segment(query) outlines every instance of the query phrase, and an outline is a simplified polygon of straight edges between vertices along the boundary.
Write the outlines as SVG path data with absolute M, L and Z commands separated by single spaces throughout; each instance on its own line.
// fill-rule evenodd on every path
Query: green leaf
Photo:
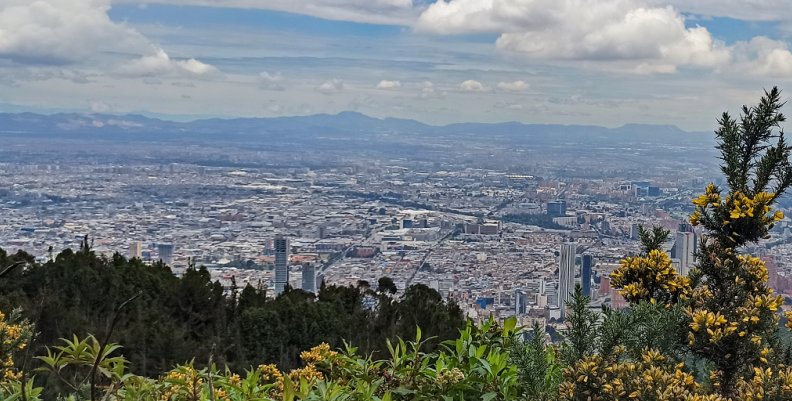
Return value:
M 490 401 L 496 398 L 498 394 L 495 392 L 489 392 L 484 394 L 481 396 L 482 401 Z

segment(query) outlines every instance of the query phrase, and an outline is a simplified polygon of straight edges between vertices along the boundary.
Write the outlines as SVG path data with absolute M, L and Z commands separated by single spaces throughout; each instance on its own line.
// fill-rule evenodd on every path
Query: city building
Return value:
M 313 293 L 317 293 L 316 272 L 316 268 L 312 265 L 305 265 L 302 269 L 302 290 L 308 292 Z
M 548 215 L 553 216 L 560 217 L 566 215 L 567 208 L 567 204 L 565 200 L 557 200 L 553 201 L 548 201 L 546 209 Z
M 174 245 L 171 243 L 158 243 L 157 248 L 159 259 L 165 264 L 169 265 L 173 263 Z
M 129 257 L 130 259 L 134 258 L 141 259 L 142 257 L 142 243 L 139 241 L 135 241 L 130 245 L 129 252 Z
M 671 257 L 679 260 L 679 263 L 677 271 L 680 275 L 688 275 L 690 268 L 695 264 L 695 250 L 696 246 L 695 241 L 695 234 L 691 232 L 677 232 L 675 238 L 675 242 L 672 248 Z
M 279 235 L 274 239 L 275 265 L 275 277 L 274 281 L 275 285 L 275 294 L 280 295 L 288 284 L 289 280 L 289 246 L 288 239 Z
M 583 293 L 587 296 L 592 297 L 591 288 L 592 281 L 593 257 L 591 254 L 585 253 L 587 254 L 582 255 L 581 262 L 581 284 Z
M 575 275 L 575 267 L 576 247 L 576 243 L 563 243 L 560 250 L 558 277 L 559 281 L 558 286 L 558 305 L 561 310 L 562 319 L 565 315 L 564 310 L 565 310 L 567 302 L 569 302 L 574 291 Z
M 514 293 L 514 297 L 515 315 L 523 315 L 527 313 L 528 307 L 528 294 L 525 290 L 521 289 L 515 289 Z

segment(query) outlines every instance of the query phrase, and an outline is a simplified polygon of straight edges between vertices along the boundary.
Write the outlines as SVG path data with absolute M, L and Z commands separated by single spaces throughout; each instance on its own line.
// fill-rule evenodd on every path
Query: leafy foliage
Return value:
M 763 261 L 755 256 L 740 254 L 742 245 L 765 238 L 775 222 L 783 218 L 783 213 L 773 210 L 773 204 L 792 184 L 791 149 L 786 143 L 780 125 L 785 119 L 781 112 L 780 92 L 775 88 L 764 95 L 757 106 L 744 107 L 739 122 L 725 113 L 719 121 L 720 127 L 716 132 L 722 165 L 729 187 L 727 193 L 713 184 L 707 185 L 704 194 L 693 200 L 695 208 L 689 222 L 704 229 L 697 255 L 698 261 L 689 278 L 679 276 L 670 267 L 667 254 L 661 250 L 651 236 L 641 236 L 648 254 L 626 259 L 613 275 L 613 283 L 631 303 L 660 302 L 670 309 L 681 309 L 686 311 L 679 327 L 687 331 L 687 340 L 674 345 L 666 341 L 651 344 L 647 349 L 653 361 L 675 363 L 674 369 L 661 363 L 654 379 L 663 384 L 654 394 L 636 393 L 640 399 L 682 399 L 708 396 L 712 399 L 791 399 L 792 395 L 788 370 L 775 355 L 784 354 L 778 335 L 779 311 L 783 301 L 767 286 L 768 272 Z M 589 386 L 584 390 L 568 381 L 578 379 L 570 376 L 565 384 L 565 393 L 574 398 L 584 394 L 606 394 Z M 574 372 L 595 383 L 607 375 L 591 374 L 591 365 L 576 366 Z M 630 369 L 652 369 L 640 364 L 647 359 L 646 354 L 640 358 L 630 357 Z M 690 388 L 687 377 L 695 372 L 704 382 Z M 610 364 L 606 372 L 620 371 L 621 366 Z M 669 380 L 663 375 L 686 378 L 684 382 Z M 659 333 L 653 330 L 646 335 L 656 337 Z

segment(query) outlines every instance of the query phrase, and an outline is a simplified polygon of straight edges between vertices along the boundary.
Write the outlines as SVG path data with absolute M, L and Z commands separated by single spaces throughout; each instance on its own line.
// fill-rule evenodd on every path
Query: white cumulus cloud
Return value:
M 742 76 L 749 75 L 762 77 L 781 78 L 792 78 L 792 52 L 786 42 L 778 40 L 774 40 L 766 37 L 756 37 L 749 41 L 740 42 L 735 45 L 735 54 L 737 54 L 734 71 Z
M 416 30 L 441 34 L 453 34 L 491 32 L 501 34 L 495 43 L 499 49 L 524 55 L 536 59 L 615 61 L 629 61 L 634 64 L 660 65 L 664 68 L 685 65 L 715 67 L 730 61 L 730 50 L 702 27 L 686 27 L 684 17 L 672 7 L 653 7 L 639 0 L 440 0 L 422 13 L 416 25 Z
M 145 77 L 173 74 L 182 74 L 190 76 L 207 76 L 219 72 L 215 67 L 191 58 L 186 60 L 173 60 L 162 48 L 154 48 L 152 54 L 142 56 L 119 67 L 117 72 L 124 76 Z
M 315 88 L 316 91 L 323 94 L 328 95 L 336 94 L 342 92 L 344 89 L 344 84 L 342 80 L 337 79 L 333 79 L 324 82 Z
M 133 54 L 117 68 L 127 74 L 146 76 L 176 71 L 197 76 L 207 76 L 217 71 L 215 67 L 192 58 L 181 60 L 173 60 L 158 46 L 134 29 L 124 24 L 113 21 L 107 14 L 111 6 L 111 0 L 1 0 L 0 5 L 0 59 L 5 59 L 17 64 L 35 65 L 96 64 L 98 59 L 112 53 L 118 58 L 123 54 Z
M 460 84 L 460 90 L 468 92 L 481 92 L 486 89 L 482 83 L 478 81 L 474 80 L 466 80 Z
M 0 4 L 0 58 L 5 58 L 15 62 L 27 64 L 69 64 L 103 51 L 114 50 L 134 50 L 147 46 L 147 40 L 137 31 L 112 21 L 106 14 L 110 7 L 110 0 L 80 0 L 76 1 L 58 0 L 3 0 Z
M 284 78 L 280 73 L 276 73 L 272 74 L 265 71 L 259 74 L 259 88 L 266 90 L 279 91 L 285 90 L 285 87 L 283 85 Z
M 401 87 L 401 85 L 400 81 L 396 80 L 397 81 L 391 80 L 382 80 L 377 84 L 376 88 L 378 89 L 387 90 L 393 90 L 397 89 Z
M 517 92 L 529 90 L 530 86 L 529 84 L 521 80 L 510 82 L 499 82 L 497 85 L 498 89 Z

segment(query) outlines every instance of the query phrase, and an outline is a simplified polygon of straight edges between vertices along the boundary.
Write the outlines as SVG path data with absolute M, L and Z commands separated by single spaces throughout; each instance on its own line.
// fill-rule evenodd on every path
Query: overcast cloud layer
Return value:
M 763 87 L 792 82 L 792 55 L 787 38 L 792 29 L 792 1 L 733 0 L 684 2 L 680 0 L 245 0 L 6 0 L 0 2 L 0 110 L 142 112 L 188 117 L 213 116 L 268 116 L 356 110 L 372 115 L 406 117 L 434 123 L 509 120 L 617 125 L 632 122 L 670 123 L 691 129 L 708 129 L 719 110 L 752 101 Z

